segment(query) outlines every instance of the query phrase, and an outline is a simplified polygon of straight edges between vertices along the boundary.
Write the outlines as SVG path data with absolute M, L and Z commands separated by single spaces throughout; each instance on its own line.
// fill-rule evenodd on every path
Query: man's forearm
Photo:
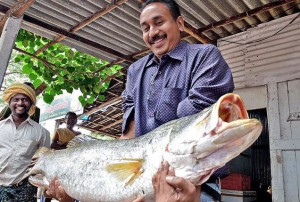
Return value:
M 119 138 L 122 139 L 130 139 L 135 137 L 135 123 L 133 119 L 128 125 L 128 127 L 125 131 L 124 134 Z

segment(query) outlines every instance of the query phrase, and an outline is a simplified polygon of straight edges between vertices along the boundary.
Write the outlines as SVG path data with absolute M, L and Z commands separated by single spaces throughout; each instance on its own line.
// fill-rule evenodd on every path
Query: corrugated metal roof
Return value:
M 129 0 L 114 9 L 83 28 L 75 33 L 84 38 L 91 40 L 104 46 L 109 47 L 125 55 L 131 55 L 147 48 L 143 42 L 139 24 L 140 6 L 140 2 L 136 0 Z M 107 7 L 113 1 L 95 0 L 38 0 L 24 13 L 27 15 L 59 28 L 68 31 L 78 24 L 98 11 Z M 256 8 L 275 1 L 273 0 L 225 0 L 184 0 L 177 1 L 180 6 L 185 21 L 197 29 L 222 20 Z M 299 5 L 292 8 L 296 3 L 289 3 L 289 4 L 235 22 L 233 23 L 206 31 L 202 33 L 214 42 L 219 38 L 234 34 L 243 31 L 260 23 L 269 21 L 276 18 L 289 14 L 289 13 L 299 11 Z M 88 50 L 81 48 L 80 44 L 73 40 L 68 39 L 64 42 L 69 45 L 87 52 L 92 55 L 111 61 L 119 59 L 119 58 L 92 48 Z M 28 24 L 25 28 L 30 31 L 37 32 L 52 39 L 56 34 L 49 34 L 48 30 Z M 17 3 L 17 0 L 2 0 L 0 4 L 10 8 Z
M 95 45 L 84 43 L 75 38 L 67 38 L 60 42 L 84 52 L 110 62 L 118 62 L 120 65 L 127 66 L 133 61 L 138 59 L 146 53 L 147 48 L 143 41 L 139 23 L 141 0 L 53 0 L 36 0 L 30 8 L 25 13 L 24 20 L 22 24 L 22 28 L 48 38 L 53 39 L 62 31 L 68 32 L 94 43 L 115 51 L 109 53 Z M 280 1 L 270 0 L 177 0 L 186 23 L 198 34 L 203 34 L 197 36 L 206 38 L 214 43 L 220 38 L 228 36 L 244 31 L 261 23 L 269 21 L 292 13 L 299 12 L 300 8 L 300 0 L 291 1 L 285 0 Z M 74 30 L 79 24 L 89 19 L 99 12 L 106 10 L 112 6 L 114 7 L 98 18 L 78 30 Z M 4 12 L 15 5 L 19 1 L 15 0 L 0 0 L 0 13 Z M 276 7 L 260 13 L 250 13 L 266 5 L 272 5 L 281 2 L 290 2 Z M 195 37 L 185 34 L 184 39 L 192 43 L 200 43 Z M 101 131 L 113 134 L 120 134 L 120 124 L 116 124 L 117 128 L 115 132 Z M 107 101 L 115 98 L 120 95 L 120 88 L 117 93 L 108 97 Z M 250 15 L 247 17 L 240 17 L 238 16 L 245 13 Z M 123 85 L 122 82 L 117 82 L 121 89 Z M 98 102 L 94 106 L 100 105 L 104 102 Z M 97 130 L 104 126 L 100 124 Z M 223 25 L 215 24 L 219 22 Z M 85 110 L 90 111 L 87 107 Z M 131 62 L 128 58 L 132 58 Z

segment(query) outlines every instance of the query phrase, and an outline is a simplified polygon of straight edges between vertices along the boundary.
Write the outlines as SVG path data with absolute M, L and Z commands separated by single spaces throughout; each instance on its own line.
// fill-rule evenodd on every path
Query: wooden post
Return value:
M 23 16 L 19 17 L 21 18 L 17 18 L 9 17 L 6 22 L 0 39 L 0 87 L 1 89 L 2 85 L 6 71 L 11 54 L 18 32 L 19 31 Z
M 269 83 L 268 86 L 268 106 L 267 110 L 269 123 L 269 127 L 270 149 L 271 168 L 272 184 L 272 200 L 275 202 L 284 202 L 285 200 L 284 186 L 283 165 L 283 157 L 282 150 L 273 147 L 272 141 L 277 140 L 281 140 L 280 127 L 279 107 L 278 94 L 277 83 Z

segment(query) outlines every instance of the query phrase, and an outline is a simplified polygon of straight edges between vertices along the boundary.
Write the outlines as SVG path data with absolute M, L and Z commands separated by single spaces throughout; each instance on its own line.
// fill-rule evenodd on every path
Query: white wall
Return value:
M 300 13 L 296 13 L 258 26 L 250 29 L 245 32 L 219 40 L 218 45 L 225 59 L 228 63 L 233 73 L 236 88 L 235 92 L 242 96 L 248 109 L 267 108 L 270 142 L 271 168 L 272 182 L 272 197 L 275 202 L 300 202 L 300 89 L 300 17 L 296 18 Z M 283 28 L 285 28 L 274 36 L 272 35 Z
M 234 78 L 236 88 L 243 88 L 263 85 L 274 82 L 278 82 L 300 78 L 300 16 L 292 24 L 288 25 L 300 13 L 298 13 L 275 20 L 268 23 L 262 24 L 255 28 L 252 28 L 243 33 L 220 39 L 218 42 L 219 49 L 221 50 L 223 56 L 231 68 Z M 274 36 L 271 36 L 286 25 L 287 27 Z M 261 42 L 254 42 L 261 39 Z

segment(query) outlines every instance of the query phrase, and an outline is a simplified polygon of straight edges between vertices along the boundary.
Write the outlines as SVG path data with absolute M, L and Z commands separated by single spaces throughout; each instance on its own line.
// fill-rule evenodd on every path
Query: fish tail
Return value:
M 25 174 L 21 180 L 22 180 L 29 177 L 32 174 L 33 168 L 37 163 L 40 158 L 46 153 L 50 151 L 52 151 L 48 148 L 44 147 L 40 147 L 35 153 L 32 158 L 31 162 L 30 162 L 29 166 L 28 166 Z

